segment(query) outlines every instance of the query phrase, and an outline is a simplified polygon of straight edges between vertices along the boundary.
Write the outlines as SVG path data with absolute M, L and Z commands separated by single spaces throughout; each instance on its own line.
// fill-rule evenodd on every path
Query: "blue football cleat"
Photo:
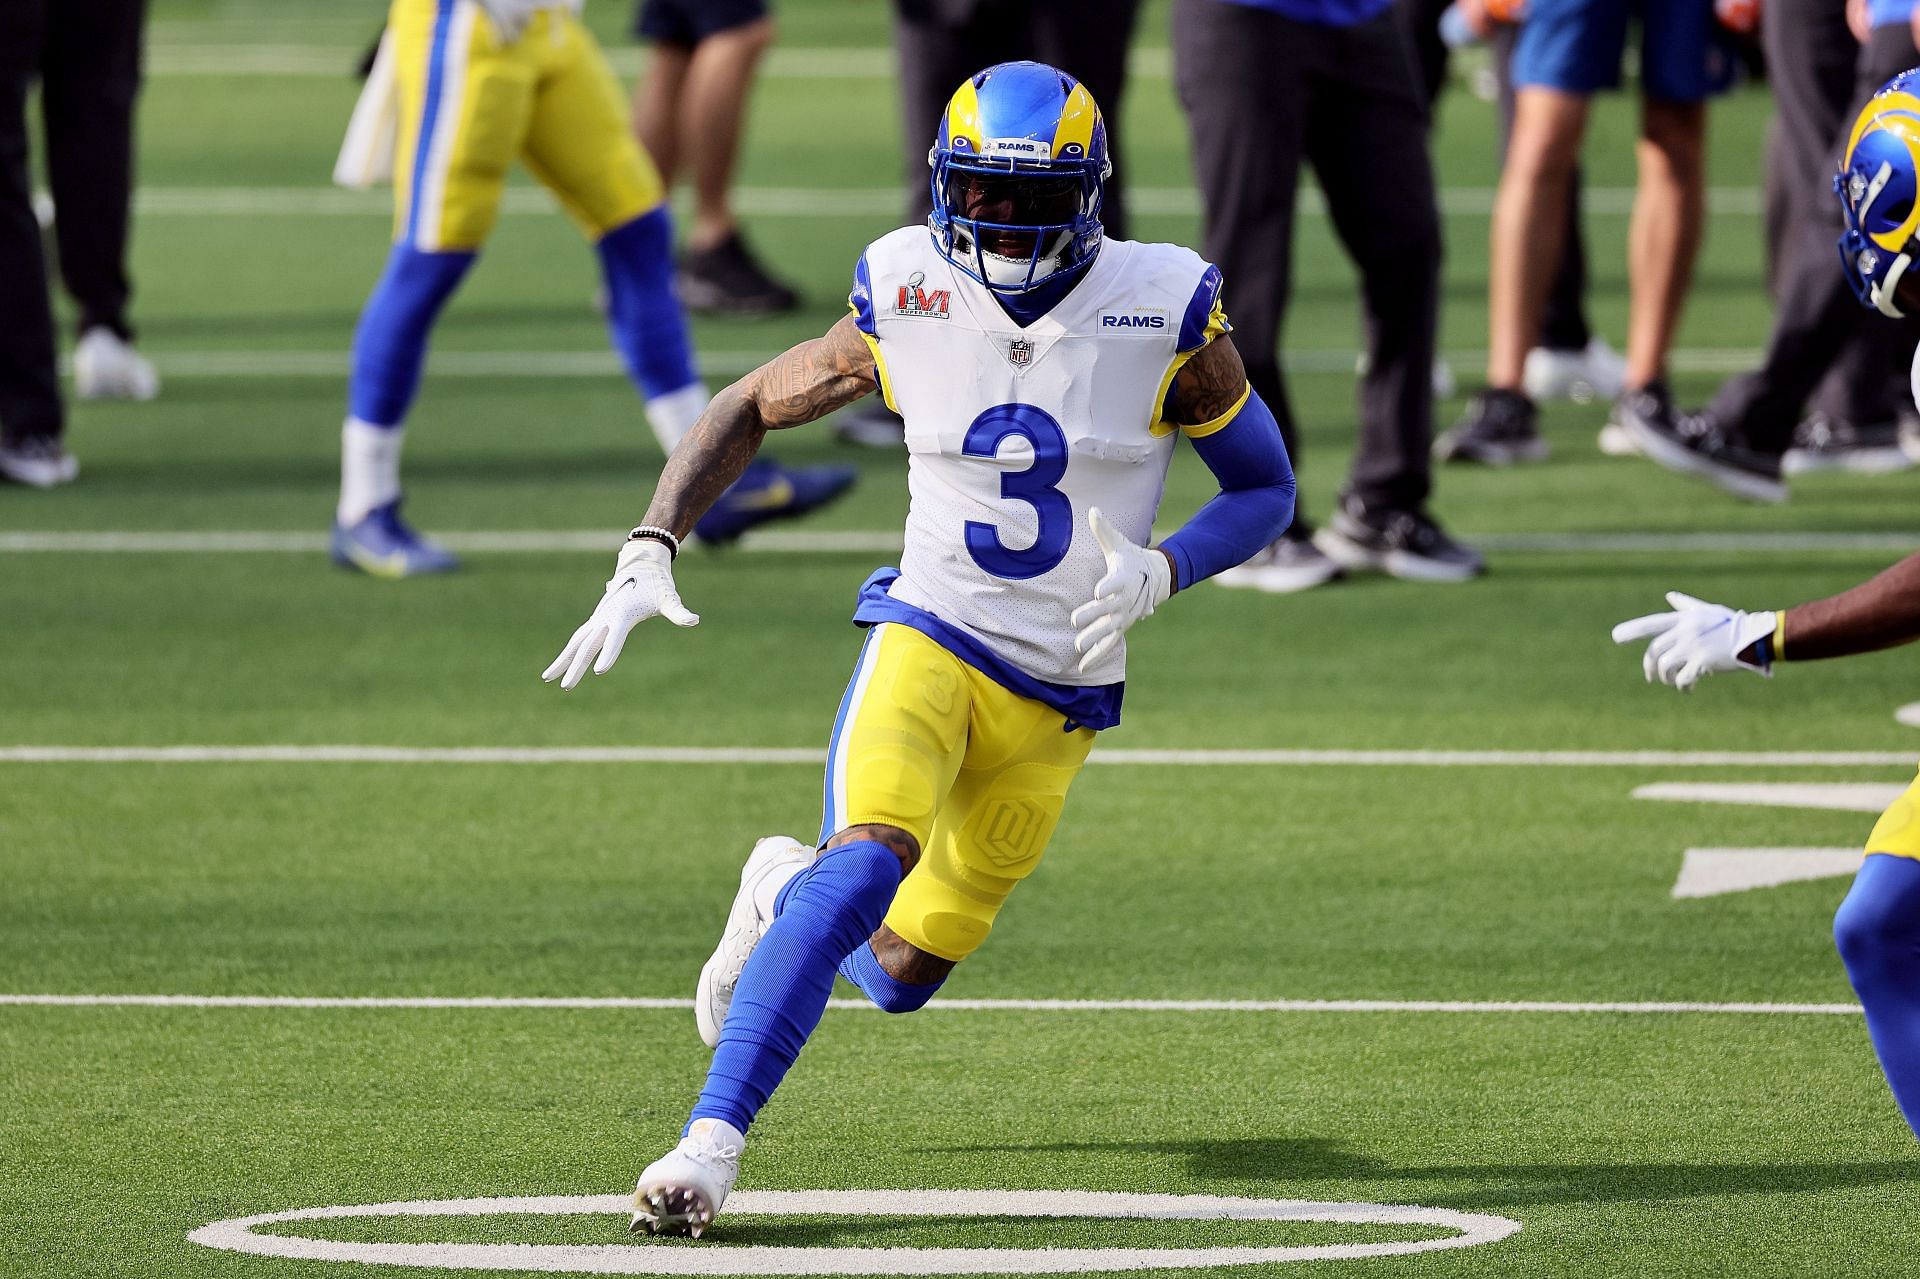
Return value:
M 847 464 L 789 468 L 769 460 L 756 460 L 697 523 L 694 532 L 703 541 L 715 544 L 731 543 L 749 529 L 774 520 L 798 517 L 828 504 L 850 489 L 857 478 L 857 469 Z
M 456 556 L 420 535 L 400 517 L 398 499 L 373 509 L 369 514 L 353 526 L 342 526 L 336 521 L 332 533 L 330 553 L 335 563 L 379 577 L 394 578 L 453 571 L 460 565 Z

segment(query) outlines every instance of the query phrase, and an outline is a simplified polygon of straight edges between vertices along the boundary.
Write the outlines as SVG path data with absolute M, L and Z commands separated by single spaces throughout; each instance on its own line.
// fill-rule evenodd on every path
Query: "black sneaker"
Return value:
M 792 311 L 800 304 L 796 291 L 768 275 L 758 262 L 738 231 L 710 249 L 683 254 L 677 279 L 683 304 L 692 312 L 726 315 L 767 315 Z
M 1536 405 L 1525 395 L 1508 389 L 1488 388 L 1473 396 L 1460 423 L 1434 441 L 1432 452 L 1435 460 L 1472 462 L 1492 466 L 1544 461 L 1549 448 L 1538 432 Z
M 1478 552 L 1451 539 L 1424 510 L 1369 509 L 1351 494 L 1342 494 L 1333 518 L 1315 537 L 1315 545 L 1346 570 L 1374 569 L 1405 580 L 1440 582 L 1464 581 L 1483 573 L 1486 562 Z
M 1787 496 L 1779 456 L 1759 452 L 1730 440 L 1726 431 L 1710 413 L 1677 414 L 1664 385 L 1658 382 L 1624 393 L 1616 405 L 1616 417 L 1645 456 L 1670 471 L 1700 476 L 1733 494 L 1758 502 L 1783 503 Z
M 1341 567 L 1314 544 L 1312 525 L 1297 519 L 1279 538 L 1243 564 L 1216 575 L 1212 580 L 1224 587 L 1253 589 L 1269 593 L 1285 594 L 1301 591 L 1335 580 L 1343 575 Z
M 1901 446 L 1898 423 L 1892 420 L 1878 425 L 1860 425 L 1816 412 L 1796 426 L 1789 449 L 1780 461 L 1783 476 L 1823 471 L 1836 471 L 1857 474 L 1879 474 L 1908 469 L 1913 463 Z

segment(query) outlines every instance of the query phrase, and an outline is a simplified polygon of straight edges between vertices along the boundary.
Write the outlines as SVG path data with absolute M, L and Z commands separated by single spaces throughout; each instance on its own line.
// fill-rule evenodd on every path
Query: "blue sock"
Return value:
M 613 341 L 633 380 L 649 400 L 683 389 L 698 379 L 683 311 L 674 287 L 673 232 L 670 213 L 664 205 L 605 234 L 598 243 L 608 295 L 608 319 Z
M 394 426 L 403 420 L 417 392 L 431 330 L 443 307 L 477 257 L 476 253 L 426 253 L 401 243 L 393 248 L 382 276 L 362 312 L 354 340 L 349 395 L 349 411 L 356 418 L 377 426 Z
M 692 1111 L 692 1119 L 719 1117 L 743 1132 L 783 1078 L 824 1012 L 838 964 L 865 942 L 884 917 L 902 878 L 901 862 L 889 848 L 876 842 L 861 840 L 828 850 L 783 888 L 775 917 L 742 972 L 702 1091 Z
M 945 980 L 925 984 L 903 982 L 888 973 L 878 959 L 869 942 L 856 948 L 839 966 L 839 974 L 865 993 L 876 1006 L 889 1013 L 908 1013 L 922 1008 L 938 990 Z
M 1910 1126 L 1920 1135 L 1920 860 L 1885 854 L 1868 855 L 1835 919 L 1835 938 L 1854 987 L 1863 1005 L 1872 1041 L 1895 1098 Z

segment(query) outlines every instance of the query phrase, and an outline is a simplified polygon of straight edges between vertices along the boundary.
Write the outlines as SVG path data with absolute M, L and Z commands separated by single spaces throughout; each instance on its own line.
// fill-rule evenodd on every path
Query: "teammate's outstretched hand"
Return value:
M 1070 620 L 1076 631 L 1075 647 L 1082 655 L 1078 668 L 1084 672 L 1117 644 L 1127 629 L 1151 613 L 1172 594 L 1172 567 L 1162 552 L 1135 544 L 1110 522 L 1097 507 L 1089 510 L 1089 525 L 1105 557 L 1107 571 L 1095 587 L 1095 598 L 1074 611 Z
M 671 575 L 671 553 L 664 543 L 646 537 L 630 541 L 622 550 L 614 576 L 606 583 L 605 594 L 588 620 L 575 631 L 557 658 L 543 671 L 542 678 L 549 683 L 559 677 L 563 689 L 570 690 L 580 683 L 590 663 L 594 674 L 605 674 L 618 658 L 634 625 L 655 616 L 664 616 L 677 627 L 693 627 L 700 619 L 683 605 Z
M 1770 677 L 1770 659 L 1763 645 L 1775 631 L 1776 617 L 1772 612 L 1750 613 L 1709 603 L 1679 592 L 1667 592 L 1666 599 L 1675 611 L 1652 614 L 1622 621 L 1610 632 L 1615 643 L 1624 644 L 1651 638 L 1642 661 L 1647 682 L 1659 681 L 1687 692 L 1706 675 L 1743 668 Z

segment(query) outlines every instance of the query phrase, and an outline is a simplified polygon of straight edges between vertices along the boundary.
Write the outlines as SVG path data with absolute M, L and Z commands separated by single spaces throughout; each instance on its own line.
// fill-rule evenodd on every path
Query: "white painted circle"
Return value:
M 1468 1247 L 1498 1241 L 1522 1229 L 1518 1221 L 1488 1214 L 1403 1205 L 1080 1191 L 998 1190 L 802 1190 L 741 1192 L 728 1199 L 728 1215 L 1116 1218 L 1163 1220 L 1245 1220 L 1429 1226 L 1455 1230 L 1455 1235 L 1432 1239 L 1347 1244 L 1173 1248 L 874 1248 L 735 1246 L 713 1243 L 682 1247 L 637 1244 L 571 1245 L 350 1242 L 254 1233 L 258 1226 L 295 1221 L 363 1217 L 611 1214 L 625 1221 L 632 1201 L 623 1195 L 478 1198 L 308 1208 L 214 1222 L 189 1234 L 189 1240 L 213 1248 L 262 1256 L 450 1269 L 584 1274 L 673 1275 L 937 1275 L 1106 1272 L 1153 1269 L 1203 1269 L 1244 1265 L 1393 1256 Z

